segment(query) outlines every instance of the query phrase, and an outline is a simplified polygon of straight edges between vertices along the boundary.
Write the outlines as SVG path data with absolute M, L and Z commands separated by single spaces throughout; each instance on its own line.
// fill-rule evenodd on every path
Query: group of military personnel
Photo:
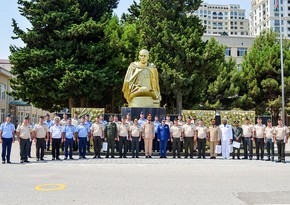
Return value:
M 73 118 L 68 118 L 65 113 L 61 120 L 55 112 L 52 120 L 50 120 L 50 115 L 41 116 L 38 123 L 33 126 L 29 124 L 29 117 L 25 117 L 22 124 L 18 125 L 16 130 L 9 113 L 6 117 L 6 122 L 2 123 L 0 129 L 0 143 L 2 143 L 2 164 L 11 163 L 10 158 L 12 143 L 17 139 L 20 145 L 20 163 L 29 163 L 29 160 L 32 141 L 36 143 L 36 158 L 38 162 L 44 160 L 45 148 L 48 152 L 51 149 L 52 160 L 60 160 L 60 149 L 64 150 L 64 160 L 73 159 L 73 149 L 77 144 L 79 159 L 86 159 L 86 152 L 91 150 L 90 138 L 93 142 L 94 152 L 94 158 L 101 158 L 101 151 L 105 142 L 107 145 L 106 150 L 106 158 L 115 158 L 115 149 L 119 154 L 119 158 L 127 158 L 127 152 L 132 151 L 132 158 L 139 158 L 139 154 L 140 150 L 144 150 L 145 158 L 152 158 L 153 151 L 160 151 L 160 158 L 167 158 L 167 149 L 172 152 L 174 158 L 181 158 L 181 152 L 184 152 L 184 158 L 193 157 L 195 147 L 198 148 L 198 158 L 206 158 L 206 144 L 209 143 L 210 155 L 210 159 L 216 159 L 217 155 L 217 146 L 221 145 L 222 159 L 229 159 L 231 146 L 235 145 L 232 152 L 232 159 L 240 159 L 240 145 L 243 144 L 244 152 L 244 159 L 253 159 L 253 144 L 255 141 L 256 149 L 256 160 L 264 160 L 264 149 L 266 144 L 267 152 L 267 157 L 266 161 L 274 161 L 274 144 L 277 144 L 278 152 L 278 158 L 277 162 L 281 162 L 285 163 L 285 145 L 288 141 L 289 132 L 288 127 L 283 125 L 282 119 L 278 119 L 278 125 L 273 128 L 271 120 L 267 120 L 267 126 L 263 125 L 261 118 L 257 118 L 257 124 L 251 125 L 249 118 L 245 118 L 245 123 L 240 127 L 239 121 L 235 121 L 232 126 L 228 124 L 227 119 L 222 119 L 221 125 L 217 126 L 215 119 L 211 119 L 210 126 L 206 127 L 203 119 L 196 120 L 196 116 L 187 117 L 185 123 L 182 119 L 182 114 L 172 122 L 169 115 L 159 121 L 159 117 L 157 115 L 152 122 L 152 115 L 148 114 L 146 119 L 143 112 L 140 113 L 140 118 L 132 121 L 130 114 L 122 117 L 120 122 L 117 115 L 109 117 L 109 122 L 105 121 L 103 115 L 97 116 L 92 124 L 89 113 L 79 119 L 78 113 L 75 112 Z

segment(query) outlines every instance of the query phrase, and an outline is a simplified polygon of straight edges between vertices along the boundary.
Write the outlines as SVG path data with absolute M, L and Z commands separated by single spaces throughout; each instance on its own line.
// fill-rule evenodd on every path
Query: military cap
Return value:
M 9 113 L 5 116 L 7 117 L 11 117 L 11 114 Z

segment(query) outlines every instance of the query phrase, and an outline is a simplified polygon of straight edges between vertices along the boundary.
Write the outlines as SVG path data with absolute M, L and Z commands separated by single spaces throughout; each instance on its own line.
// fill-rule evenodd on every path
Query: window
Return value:
M 274 23 L 274 25 L 280 25 L 280 24 L 279 20 L 275 20 Z
M 5 120 L 5 109 L 1 109 L 1 122 L 4 122 Z
M 6 85 L 2 84 L 0 84 L 1 88 L 1 98 L 0 96 L 1 100 L 5 100 L 6 96 Z
M 231 56 L 231 48 L 226 48 L 225 56 L 226 55 L 227 56 Z
M 31 122 L 32 124 L 36 124 L 37 122 L 37 115 L 36 114 L 32 114 L 32 118 Z
M 242 56 L 247 53 L 247 48 L 238 48 L 237 51 L 237 56 Z
M 242 69 L 242 65 L 240 64 L 239 65 L 238 63 L 237 68 L 240 72 Z
M 274 30 L 275 32 L 279 33 L 280 32 L 280 28 L 279 27 L 275 27 Z M 284 32 L 284 28 L 282 26 L 282 32 Z
M 24 116 L 24 112 L 18 112 L 18 122 L 20 125 L 23 121 Z

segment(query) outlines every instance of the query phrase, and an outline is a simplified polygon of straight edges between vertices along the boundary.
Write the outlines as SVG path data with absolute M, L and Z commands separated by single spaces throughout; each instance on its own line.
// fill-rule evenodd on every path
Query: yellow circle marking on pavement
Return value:
M 65 189 L 66 186 L 63 184 L 44 184 L 36 186 L 35 185 L 35 190 L 40 191 L 48 192 L 53 191 L 59 191 Z

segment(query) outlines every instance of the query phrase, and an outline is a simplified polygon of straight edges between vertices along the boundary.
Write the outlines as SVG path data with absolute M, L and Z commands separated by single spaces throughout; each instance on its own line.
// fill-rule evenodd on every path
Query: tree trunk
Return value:
M 178 114 L 180 114 L 182 111 L 182 93 L 180 89 L 177 89 L 176 92 L 176 105 Z
M 81 97 L 80 102 L 80 106 L 81 108 L 85 108 L 86 106 L 86 97 Z
M 74 98 L 72 97 L 70 97 L 69 102 L 69 109 L 72 109 L 74 106 Z
M 276 126 L 278 123 L 279 114 L 279 110 L 273 110 L 272 113 L 272 122 L 273 126 Z M 283 123 L 285 123 L 284 121 Z
M 115 96 L 114 87 L 112 87 L 112 99 L 111 104 L 112 112 L 116 111 L 115 110 Z

